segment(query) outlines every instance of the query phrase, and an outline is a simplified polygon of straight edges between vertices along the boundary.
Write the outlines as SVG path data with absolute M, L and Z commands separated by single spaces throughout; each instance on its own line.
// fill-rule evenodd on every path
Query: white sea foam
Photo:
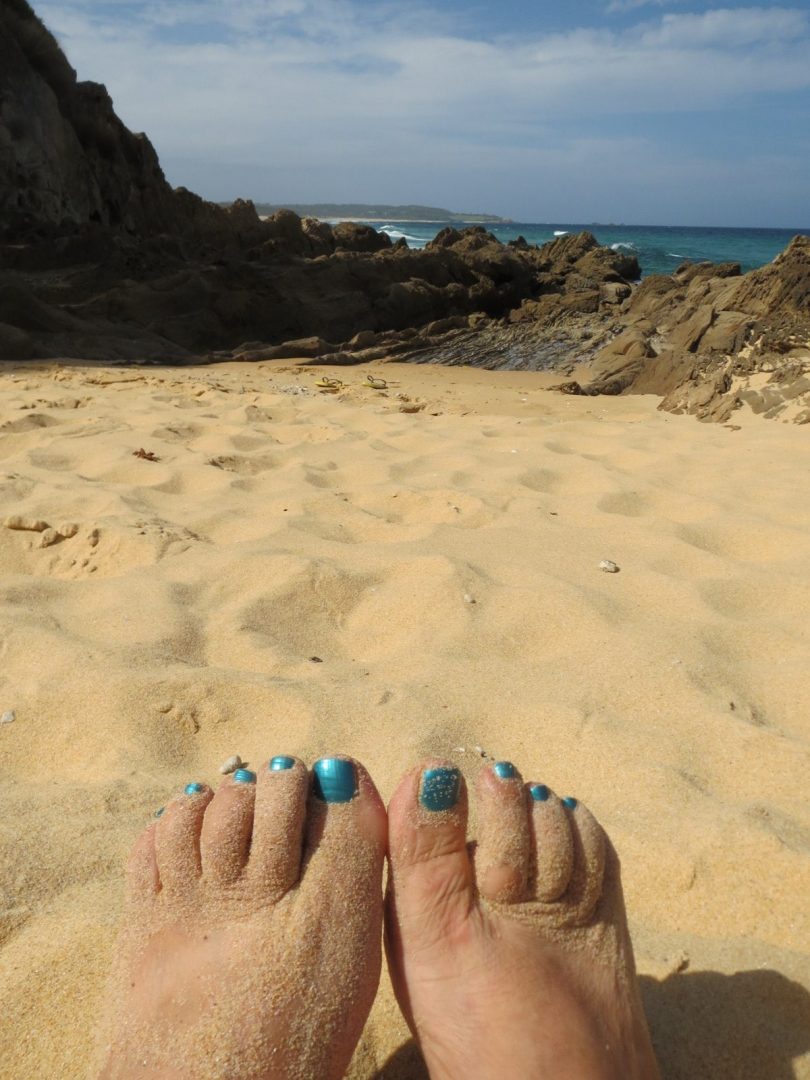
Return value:
M 390 225 L 383 225 L 379 227 L 379 231 L 387 234 L 393 240 L 397 240 L 404 237 L 409 244 L 416 244 L 423 245 L 427 243 L 427 239 L 420 237 L 416 237 L 401 231 L 395 227 Z
M 634 244 L 618 242 L 611 245 L 611 249 L 615 251 L 624 250 L 629 250 L 633 251 L 637 250 Z
M 554 231 L 553 235 L 556 237 L 567 235 L 568 235 L 568 231 L 564 230 L 556 230 L 558 231 Z

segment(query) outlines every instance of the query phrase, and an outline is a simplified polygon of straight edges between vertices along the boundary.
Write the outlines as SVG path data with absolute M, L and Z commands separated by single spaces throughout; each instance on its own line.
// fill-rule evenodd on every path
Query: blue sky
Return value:
M 424 203 L 464 211 L 488 211 L 522 221 L 806 227 L 810 224 L 810 3 L 738 5 L 677 0 L 557 0 L 553 3 L 371 0 L 49 0 L 34 7 L 63 45 L 79 76 L 106 83 L 121 119 L 154 142 L 169 180 L 215 200 L 246 196 L 259 201 Z

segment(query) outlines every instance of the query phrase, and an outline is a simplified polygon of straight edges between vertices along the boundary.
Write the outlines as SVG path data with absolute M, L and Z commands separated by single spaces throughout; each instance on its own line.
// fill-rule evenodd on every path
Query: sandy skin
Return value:
M 352 772 L 355 796 L 332 802 L 300 761 L 287 757 L 288 766 L 228 778 L 216 794 L 202 784 L 176 798 L 138 840 L 129 863 L 127 908 L 113 972 L 101 1072 L 103 1080 L 134 1077 L 337 1078 L 344 1074 L 374 999 L 380 973 L 381 873 L 386 840 L 386 811 L 364 767 L 347 759 L 336 759 Z M 512 766 L 487 767 L 479 777 L 481 836 L 473 861 L 466 846 L 467 793 L 457 769 L 427 761 L 404 777 L 389 806 L 390 879 L 386 907 L 386 944 L 394 989 L 435 1080 L 488 1076 L 655 1079 L 658 1074 L 638 994 L 615 853 L 601 828 L 582 805 L 567 805 L 541 785 L 525 785 Z
M 386 833 L 385 808 L 364 767 L 345 758 L 355 775 L 356 794 L 350 801 L 330 803 L 313 794 L 310 774 L 301 762 L 287 757 L 289 767 L 275 771 L 263 764 L 254 782 L 228 778 L 215 794 L 206 786 L 171 800 L 162 816 L 139 837 L 129 862 L 127 904 L 111 982 L 111 1010 L 103 1049 L 102 1078 L 235 1077 L 253 1080 L 303 1080 L 311 1077 L 338 1078 L 345 1072 L 375 996 L 381 967 L 382 871 Z
M 471 858 L 466 839 L 467 799 L 463 777 L 458 776 L 458 802 L 446 809 L 426 809 L 420 796 L 427 775 L 458 772 L 442 762 L 426 762 L 404 777 L 389 806 L 390 879 L 386 905 L 386 947 L 397 999 L 422 1050 L 432 1079 L 519 1077 L 580 1080 L 657 1080 L 659 1075 L 638 990 L 621 889 L 618 858 L 600 825 L 582 804 L 560 799 L 543 784 L 526 784 L 509 762 L 487 767 L 479 774 L 477 793 L 481 835 Z

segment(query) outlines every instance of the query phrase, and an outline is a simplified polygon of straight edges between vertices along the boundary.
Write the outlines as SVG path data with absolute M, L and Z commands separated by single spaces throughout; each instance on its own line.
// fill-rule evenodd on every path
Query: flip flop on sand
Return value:
M 335 378 L 322 377 L 314 384 L 319 388 L 334 391 L 341 389 L 343 386 L 342 380 Z
M 367 377 L 367 384 L 372 388 L 380 390 L 386 389 L 388 385 L 385 379 L 375 377 L 369 374 Z

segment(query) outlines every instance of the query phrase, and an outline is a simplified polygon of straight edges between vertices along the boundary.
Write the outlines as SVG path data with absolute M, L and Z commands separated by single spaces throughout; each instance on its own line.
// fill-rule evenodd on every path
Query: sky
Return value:
M 34 9 L 57 37 L 80 78 L 105 83 L 121 119 L 134 131 L 145 131 L 157 149 L 167 179 L 217 201 L 243 197 L 274 203 L 349 202 L 416 203 L 469 212 L 489 212 L 524 222 L 810 227 L 810 1 L 742 6 L 683 0 L 435 0 L 47 0 Z

